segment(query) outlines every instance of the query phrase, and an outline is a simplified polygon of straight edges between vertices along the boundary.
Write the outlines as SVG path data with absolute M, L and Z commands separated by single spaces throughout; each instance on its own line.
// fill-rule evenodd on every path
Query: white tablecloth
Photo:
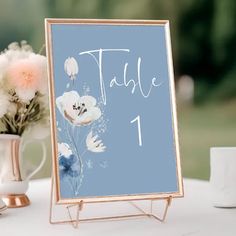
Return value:
M 236 209 L 221 209 L 213 207 L 210 200 L 209 183 L 204 181 L 184 179 L 185 197 L 181 199 L 174 199 L 168 213 L 166 223 L 161 223 L 153 219 L 145 218 L 136 218 L 127 220 L 111 221 L 98 221 L 90 223 L 81 223 L 79 229 L 75 229 L 70 225 L 53 225 L 49 224 L 49 210 L 50 188 L 50 179 L 31 181 L 28 195 L 32 202 L 29 207 L 14 209 L 9 209 L 0 216 L 0 236 L 60 236 L 64 235 L 71 236 L 76 235 L 85 236 L 133 236 L 156 236 L 160 235 L 167 236 L 195 236 L 199 235 L 206 236 L 216 236 L 218 235 L 231 236 L 236 236 Z M 96 214 L 98 217 L 103 211 L 103 206 L 91 204 L 83 210 L 87 210 L 87 214 Z M 109 209 L 113 212 L 123 210 L 131 211 L 125 202 L 121 207 L 120 203 Z M 64 216 L 64 213 L 58 213 L 59 218 Z

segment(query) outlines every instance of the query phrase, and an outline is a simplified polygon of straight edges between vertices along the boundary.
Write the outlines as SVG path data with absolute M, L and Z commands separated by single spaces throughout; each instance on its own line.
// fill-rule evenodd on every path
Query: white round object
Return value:
M 214 206 L 219 207 L 236 207 L 236 147 L 215 147 L 210 149 L 210 158 L 211 173 L 210 180 L 212 200 Z

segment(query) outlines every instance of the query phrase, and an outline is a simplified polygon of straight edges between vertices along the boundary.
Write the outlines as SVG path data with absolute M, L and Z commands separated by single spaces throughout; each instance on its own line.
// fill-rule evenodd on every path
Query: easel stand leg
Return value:
M 82 211 L 83 205 L 83 201 L 79 201 L 81 202 L 75 205 L 71 205 L 66 207 L 67 208 L 68 214 L 70 218 L 70 220 L 74 228 L 78 228 L 80 219 L 80 211 Z M 76 206 L 77 210 L 76 208 L 76 218 L 77 219 L 73 220 L 72 214 L 71 216 L 70 208 Z
M 170 196 L 165 199 L 162 200 L 165 200 L 166 201 L 163 214 L 161 217 L 154 214 L 153 211 L 153 202 L 157 200 L 161 200 L 162 199 L 151 200 L 150 201 L 150 212 L 147 212 L 145 211 L 136 204 L 132 202 L 129 203 L 132 205 L 142 213 L 143 213 L 143 216 L 153 217 L 155 219 L 161 222 L 164 222 L 166 218 L 169 206 L 171 205 L 172 197 Z
M 150 208 L 148 212 L 144 210 L 135 203 L 131 201 L 129 201 L 130 204 L 136 208 L 139 212 L 139 213 L 127 215 L 123 215 L 111 216 L 104 217 L 86 218 L 81 218 L 80 215 L 81 211 L 82 211 L 85 204 L 82 200 L 78 204 L 74 204 L 66 206 L 65 205 L 67 212 L 68 216 L 67 219 L 63 220 L 54 220 L 53 217 L 53 205 L 55 208 L 54 199 L 54 183 L 52 178 L 51 202 L 50 200 L 50 215 L 49 222 L 52 224 L 60 224 L 71 223 L 74 228 L 78 228 L 80 222 L 88 222 L 102 220 L 116 220 L 134 217 L 146 217 L 153 218 L 161 222 L 164 222 L 166 218 L 169 206 L 171 205 L 172 200 L 172 196 L 167 197 L 162 199 L 151 199 L 150 202 Z M 159 200 L 163 200 L 166 202 L 162 216 L 157 216 L 157 215 L 153 213 L 153 202 Z M 72 208 L 77 211 L 76 212 L 75 217 L 73 217 L 71 212 Z

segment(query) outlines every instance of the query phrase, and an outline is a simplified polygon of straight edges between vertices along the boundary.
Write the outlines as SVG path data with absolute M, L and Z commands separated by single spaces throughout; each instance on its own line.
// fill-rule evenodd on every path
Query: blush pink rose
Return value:
M 28 90 L 35 91 L 39 88 L 40 81 L 43 75 L 42 71 L 37 64 L 28 59 L 22 59 L 13 63 L 8 69 L 7 73 L 10 84 L 18 90 Z

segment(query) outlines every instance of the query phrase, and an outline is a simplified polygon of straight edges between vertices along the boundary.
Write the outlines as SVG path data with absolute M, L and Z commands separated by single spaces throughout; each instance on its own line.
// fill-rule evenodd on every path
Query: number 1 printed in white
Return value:
M 141 127 L 140 122 L 140 118 L 139 114 L 136 118 L 129 122 L 131 123 L 135 123 L 133 122 L 137 121 L 138 127 L 138 132 L 139 146 L 142 146 L 142 142 Z

